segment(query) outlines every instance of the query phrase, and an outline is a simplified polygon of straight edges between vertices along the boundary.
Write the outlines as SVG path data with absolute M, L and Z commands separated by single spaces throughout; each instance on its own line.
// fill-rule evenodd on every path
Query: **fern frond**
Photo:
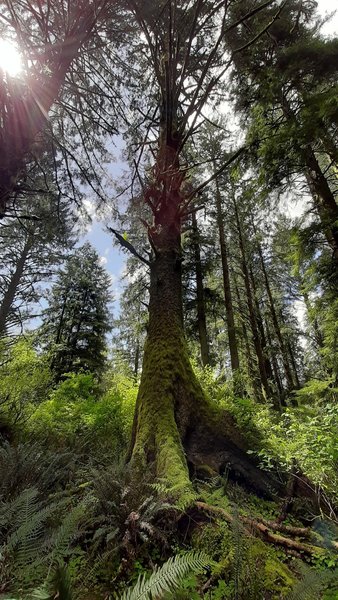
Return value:
M 66 515 L 56 533 L 51 540 L 52 552 L 47 558 L 52 562 L 57 561 L 64 557 L 65 554 L 68 549 L 71 542 L 78 530 L 79 523 L 85 516 L 87 508 L 87 503 L 81 503 L 75 507 Z
M 70 577 L 67 569 L 63 564 L 58 564 L 49 583 L 46 581 L 44 585 L 36 589 L 31 593 L 30 598 L 33 600 L 53 600 L 54 598 L 58 598 L 58 600 L 72 600 L 73 598 Z
M 316 600 L 320 597 L 320 593 L 326 586 L 332 582 L 337 581 L 337 570 L 333 571 L 329 571 L 329 570 L 321 572 L 316 571 L 302 564 L 301 570 L 303 571 L 303 578 L 296 584 L 288 597 L 288 600 Z
M 15 562 L 18 567 L 23 567 L 30 563 L 32 563 L 39 552 L 41 545 L 41 541 L 45 528 L 45 523 L 55 507 L 52 505 L 40 509 L 36 503 L 36 497 L 32 494 L 27 494 L 25 500 L 23 512 L 17 515 L 17 520 L 19 524 L 18 528 L 9 536 L 5 545 L 7 551 L 15 554 Z
M 183 555 L 179 555 L 172 557 L 161 567 L 154 570 L 152 574 L 148 577 L 144 574 L 139 577 L 134 587 L 126 590 L 120 600 L 148 600 L 153 597 L 160 598 L 165 592 L 169 592 L 178 587 L 183 578 L 192 570 L 196 571 L 210 565 L 210 558 L 202 552 L 189 552 Z

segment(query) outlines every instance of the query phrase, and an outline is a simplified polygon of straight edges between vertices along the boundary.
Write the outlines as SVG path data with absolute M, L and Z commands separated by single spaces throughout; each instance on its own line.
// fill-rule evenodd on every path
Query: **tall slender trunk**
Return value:
M 216 177 L 216 199 L 217 223 L 219 234 L 222 268 L 224 295 L 226 313 L 226 317 L 230 355 L 232 372 L 238 371 L 240 367 L 235 325 L 232 295 L 230 281 L 230 276 L 228 260 L 228 256 L 224 226 L 221 197 L 218 180 Z
M 258 299 L 258 293 L 257 289 L 256 282 L 251 265 L 249 269 L 250 277 L 250 282 L 253 293 L 254 305 L 257 324 L 264 360 L 264 364 L 266 373 L 269 380 L 273 380 L 273 373 L 268 351 L 268 347 L 265 333 L 264 324 L 260 303 Z
M 323 230 L 327 240 L 332 250 L 332 255 L 338 266 L 338 206 L 333 193 L 330 188 L 327 180 L 321 169 L 315 154 L 309 145 L 303 151 L 306 164 L 306 178 L 311 192 L 321 221 L 323 226 Z
M 313 311 L 308 293 L 303 290 L 302 293 L 304 300 L 305 305 L 308 316 L 309 322 L 312 327 L 314 336 L 314 340 L 316 345 L 318 349 L 322 349 L 324 346 L 324 337 L 321 329 L 316 315 L 313 315 Z
M 192 213 L 192 226 L 193 236 L 192 240 L 194 253 L 195 273 L 196 281 L 197 311 L 197 316 L 201 356 L 203 366 L 210 365 L 210 355 L 206 321 L 206 313 L 204 292 L 202 264 L 201 260 L 200 243 L 200 239 L 195 210 Z
M 233 197 L 233 201 L 235 217 L 238 235 L 239 244 L 241 256 L 241 264 L 247 298 L 247 302 L 249 313 L 249 317 L 255 350 L 258 362 L 259 371 L 261 380 L 261 383 L 267 398 L 269 398 L 271 394 L 270 388 L 266 371 L 265 361 L 260 339 L 254 305 L 253 296 L 250 283 L 250 279 L 242 231 L 238 210 L 235 198 Z
M 289 340 L 287 342 L 287 346 L 291 361 L 294 377 L 297 390 L 301 387 L 298 373 L 298 369 L 294 353 L 294 351 L 291 344 Z
M 257 247 L 259 256 L 264 279 L 267 294 L 269 303 L 269 307 L 272 320 L 273 327 L 279 344 L 282 360 L 283 366 L 288 387 L 291 391 L 295 387 L 295 383 L 292 376 L 292 373 L 288 358 L 287 348 L 284 342 L 279 323 L 275 307 L 267 271 L 261 247 L 258 242 Z
M 12 275 L 0 306 L 0 337 L 5 335 L 6 331 L 6 324 L 21 280 L 32 243 L 31 237 L 28 237 L 16 264 L 15 270 Z
M 248 374 L 251 384 L 254 396 L 258 402 L 263 402 L 263 398 L 261 385 L 257 383 L 258 376 L 255 362 L 253 359 L 251 348 L 248 335 L 247 327 L 243 316 L 241 316 L 241 323 L 242 335 L 244 340 Z M 246 314 L 242 303 L 241 295 L 238 288 L 237 282 L 235 280 L 235 291 L 240 315 Z
M 334 261 L 338 264 L 338 207 L 333 193 L 331 190 L 327 180 L 321 169 L 315 154 L 311 145 L 303 146 L 297 144 L 297 151 L 303 163 L 305 176 L 319 216 L 327 241 L 331 248 Z M 283 111 L 288 120 L 298 125 L 297 119 L 286 97 L 281 93 L 280 97 Z
M 274 378 L 278 391 L 278 403 L 274 400 L 274 407 L 280 411 L 282 406 L 286 406 L 285 399 L 285 392 L 283 386 L 278 363 L 276 355 L 274 351 L 272 343 L 272 339 L 268 322 L 266 324 L 267 340 L 269 347 L 271 351 L 271 361 L 273 372 Z

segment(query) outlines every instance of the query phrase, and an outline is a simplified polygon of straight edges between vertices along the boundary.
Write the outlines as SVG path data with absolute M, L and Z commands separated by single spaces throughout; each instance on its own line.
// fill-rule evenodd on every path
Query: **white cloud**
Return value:
M 83 201 L 83 206 L 85 211 L 90 218 L 94 218 L 95 216 L 96 211 L 95 204 L 91 199 L 87 198 Z
M 107 256 L 100 256 L 99 261 L 102 266 L 106 265 L 108 261 L 106 257 Z

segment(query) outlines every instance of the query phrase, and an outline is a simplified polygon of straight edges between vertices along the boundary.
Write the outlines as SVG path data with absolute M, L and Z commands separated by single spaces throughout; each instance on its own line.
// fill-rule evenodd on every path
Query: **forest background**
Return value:
M 338 238 L 337 171 L 337 37 L 322 37 L 333 25 L 320 18 L 312 0 L 221 2 L 81 2 L 16 2 L 2 1 L 1 36 L 17 41 L 17 55 L 9 44 L 1 57 L 0 268 L 0 495 L 0 592 L 6 598 L 244 598 L 337 598 L 337 459 L 338 315 L 337 292 Z

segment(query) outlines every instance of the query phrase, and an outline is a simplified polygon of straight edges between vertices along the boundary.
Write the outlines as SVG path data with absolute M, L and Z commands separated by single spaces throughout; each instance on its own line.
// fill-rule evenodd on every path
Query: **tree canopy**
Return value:
M 337 416 L 338 371 L 337 38 L 322 35 L 324 22 L 313 0 L 145 0 L 75 0 L 5 0 L 0 3 L 0 38 L 9 54 L 0 58 L 0 333 L 0 589 L 9 599 L 146 598 L 269 600 L 297 598 L 332 600 L 337 597 L 338 476 Z M 21 60 L 21 70 L 10 72 L 9 53 Z M 116 286 L 117 248 L 125 260 Z

